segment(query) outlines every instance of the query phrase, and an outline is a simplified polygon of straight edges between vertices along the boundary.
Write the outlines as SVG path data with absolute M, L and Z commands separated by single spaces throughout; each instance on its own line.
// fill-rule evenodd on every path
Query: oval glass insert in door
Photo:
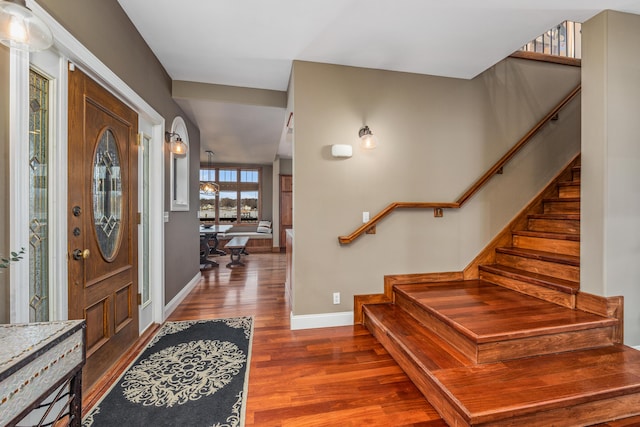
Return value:
M 120 237 L 122 213 L 123 209 L 122 196 L 122 183 L 120 171 L 120 158 L 114 134 L 110 129 L 105 129 L 102 134 L 97 145 L 93 167 L 92 197 L 93 205 L 93 216 L 97 241 L 103 257 L 110 262 L 116 255 Z

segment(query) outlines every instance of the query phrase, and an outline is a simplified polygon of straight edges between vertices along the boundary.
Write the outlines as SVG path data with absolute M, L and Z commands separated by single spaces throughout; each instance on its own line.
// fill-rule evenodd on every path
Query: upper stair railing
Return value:
M 528 144 L 537 133 L 542 128 L 558 114 L 561 109 L 577 96 L 581 89 L 581 85 L 578 85 L 544 117 L 536 124 L 480 178 L 461 196 L 454 202 L 395 202 L 390 204 L 375 216 L 368 222 L 359 227 L 349 235 L 338 237 L 339 242 L 344 245 L 349 244 L 362 235 L 375 229 L 377 223 L 397 209 L 434 209 L 434 216 L 439 217 L 443 215 L 443 209 L 459 209 L 474 195 L 495 175 L 501 173 L 502 168 L 524 147 Z
M 511 55 L 513 57 L 542 60 L 570 65 L 579 66 L 581 61 L 581 23 L 570 21 L 564 21 L 536 38 Z
M 581 23 L 570 21 L 565 21 L 542 34 L 524 46 L 521 50 L 524 51 L 580 59 L 581 57 Z

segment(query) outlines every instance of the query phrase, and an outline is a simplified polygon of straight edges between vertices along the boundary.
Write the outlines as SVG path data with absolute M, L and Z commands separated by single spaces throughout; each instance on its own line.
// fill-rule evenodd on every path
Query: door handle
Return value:
M 90 252 L 89 249 L 79 250 L 81 249 L 75 249 L 72 254 L 72 255 L 75 261 L 76 260 L 86 259 L 90 256 Z

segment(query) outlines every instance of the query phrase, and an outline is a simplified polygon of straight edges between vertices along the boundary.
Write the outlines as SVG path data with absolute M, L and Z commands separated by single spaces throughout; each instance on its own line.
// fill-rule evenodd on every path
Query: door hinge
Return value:
M 142 303 L 142 295 L 143 294 L 139 293 L 137 295 L 137 305 L 141 305 Z
M 138 146 L 142 146 L 143 144 L 143 133 L 141 132 L 137 134 L 136 145 Z
M 136 224 L 139 225 L 141 224 L 141 213 L 139 212 L 137 213 L 136 214 Z

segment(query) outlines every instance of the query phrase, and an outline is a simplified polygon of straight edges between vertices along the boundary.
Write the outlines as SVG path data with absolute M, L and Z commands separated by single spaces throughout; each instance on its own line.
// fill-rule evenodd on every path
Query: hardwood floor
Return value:
M 249 315 L 255 318 L 246 413 L 246 426 L 274 427 L 279 426 L 314 427 L 327 426 L 397 426 L 442 427 L 446 425 L 396 363 L 370 333 L 360 325 L 343 327 L 296 331 L 289 330 L 290 308 L 284 297 L 285 254 L 252 254 L 242 259 L 247 266 L 231 270 L 222 266 L 203 270 L 203 279 L 167 320 L 171 321 L 218 318 Z M 85 396 L 83 407 L 84 414 L 97 402 L 153 335 L 153 331 L 146 334 Z
M 243 259 L 247 267 L 230 270 L 223 266 L 203 271 L 203 279 L 168 320 L 204 319 L 243 315 L 253 315 L 255 323 L 249 382 L 246 418 L 246 426 L 420 426 L 427 427 L 446 426 L 435 411 L 377 341 L 361 326 L 354 326 L 296 331 L 289 330 L 290 308 L 284 297 L 285 254 L 253 254 Z
M 298 426 L 302 427 L 337 426 L 403 426 L 442 427 L 446 426 L 433 408 L 379 343 L 364 327 L 358 325 L 343 327 L 296 331 L 289 331 L 289 318 L 290 308 L 284 298 L 285 254 L 252 254 L 244 259 L 246 267 L 230 270 L 222 266 L 203 271 L 203 279 L 168 320 L 210 319 L 251 314 L 255 321 L 246 413 L 246 426 Z M 84 412 L 94 404 L 151 337 L 149 332 L 138 344 L 137 350 L 131 351 L 102 379 L 101 384 L 85 396 Z M 627 420 L 603 425 L 614 427 L 639 425 L 640 421 Z

